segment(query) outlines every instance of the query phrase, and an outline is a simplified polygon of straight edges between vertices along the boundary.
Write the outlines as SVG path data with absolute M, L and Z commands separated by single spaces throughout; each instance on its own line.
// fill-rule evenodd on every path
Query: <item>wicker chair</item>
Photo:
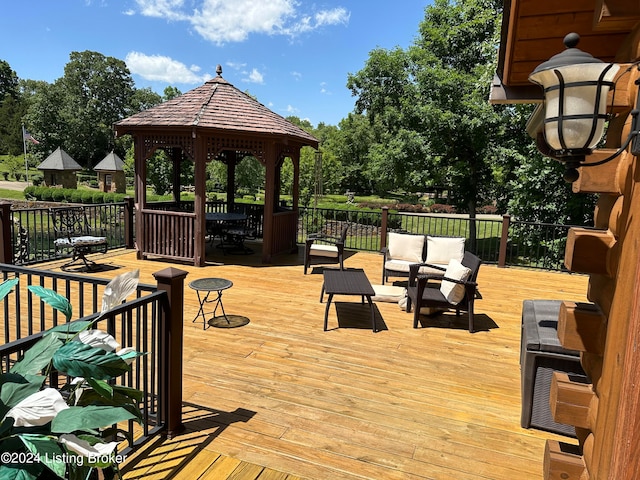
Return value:
M 409 285 L 407 289 L 407 300 L 406 311 L 410 312 L 413 304 L 414 316 L 414 328 L 418 327 L 420 312 L 421 307 L 429 307 L 437 309 L 448 309 L 455 308 L 457 316 L 461 310 L 467 311 L 469 319 L 469 330 L 472 334 L 474 330 L 474 303 L 477 293 L 477 285 L 476 281 L 481 262 L 478 257 L 469 252 L 465 252 L 462 261 L 451 260 L 444 270 L 444 275 L 419 274 L 420 264 L 412 265 L 410 269 Z M 427 285 L 430 280 L 436 280 L 440 283 L 433 286 Z
M 350 226 L 348 223 L 344 223 L 342 230 L 341 235 L 337 237 L 319 233 L 309 235 L 305 243 L 304 269 L 305 276 L 313 258 L 318 259 L 322 263 L 339 263 L 341 271 L 344 268 L 344 245 L 346 238 L 347 232 Z

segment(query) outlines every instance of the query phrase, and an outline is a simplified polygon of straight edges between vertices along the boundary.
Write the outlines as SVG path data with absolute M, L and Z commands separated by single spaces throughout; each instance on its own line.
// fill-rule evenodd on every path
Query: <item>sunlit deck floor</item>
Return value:
M 143 283 L 155 283 L 152 274 L 170 265 L 189 272 L 185 282 L 204 277 L 225 277 L 235 283 L 223 296 L 226 313 L 247 316 L 251 323 L 235 329 L 209 328 L 204 332 L 202 322 L 191 322 L 197 311 L 196 292 L 185 287 L 184 408 L 185 433 L 171 440 L 161 439 L 125 463 L 125 478 L 226 479 L 452 479 L 541 479 L 545 438 L 554 438 L 573 443 L 571 439 L 520 427 L 520 381 L 519 354 L 521 305 L 524 299 L 566 299 L 586 302 L 587 278 L 583 276 L 484 265 L 478 279 L 483 299 L 476 302 L 477 333 L 468 333 L 466 314 L 456 320 L 454 313 L 424 319 L 424 328 L 412 329 L 412 316 L 391 303 L 376 303 L 380 332 L 372 333 L 368 308 L 357 303 L 356 297 L 336 297 L 329 316 L 329 331 L 322 331 L 325 304 L 319 303 L 322 274 L 302 274 L 302 254 L 277 257 L 272 265 L 261 265 L 258 244 L 252 256 L 224 256 L 215 248 L 209 249 L 209 265 L 203 268 L 155 261 L 137 261 L 133 251 L 112 252 L 97 260 L 106 268 L 94 275 L 110 277 L 139 267 Z M 381 256 L 375 253 L 352 253 L 344 265 L 364 269 L 372 283 L 380 284 Z

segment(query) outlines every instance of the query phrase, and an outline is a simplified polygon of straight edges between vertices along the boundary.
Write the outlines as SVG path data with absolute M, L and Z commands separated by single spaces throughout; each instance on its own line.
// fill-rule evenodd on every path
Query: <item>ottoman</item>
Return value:
M 524 300 L 522 311 L 522 327 L 520 357 L 521 373 L 521 393 L 522 397 L 521 424 L 522 428 L 535 428 L 563 435 L 576 437 L 574 426 L 556 423 L 552 418 L 549 400 L 551 379 L 554 371 L 565 372 L 578 378 L 588 381 L 580 363 L 579 351 L 567 350 L 560 344 L 557 333 L 557 324 L 561 301 L 555 300 Z

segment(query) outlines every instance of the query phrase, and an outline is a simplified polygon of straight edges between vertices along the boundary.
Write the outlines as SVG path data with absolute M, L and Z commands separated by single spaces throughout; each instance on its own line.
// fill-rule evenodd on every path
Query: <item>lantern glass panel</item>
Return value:
M 606 120 L 608 85 L 600 85 L 596 83 L 602 72 L 610 64 L 598 63 L 589 63 L 585 64 L 577 64 L 546 70 L 533 74 L 529 79 L 545 87 L 545 137 L 548 144 L 553 150 L 574 149 L 593 149 L 599 142 L 604 132 Z M 605 74 L 603 81 L 611 82 L 619 69 L 619 65 L 613 65 Z M 564 91 L 559 88 L 547 90 L 551 86 L 557 85 L 561 82 L 555 72 L 556 70 L 560 72 L 564 81 Z M 559 122 L 559 108 L 563 100 L 563 122 Z M 560 127 L 562 130 L 564 146 L 560 140 Z M 598 111 L 595 111 L 596 100 L 599 95 Z M 596 121 L 596 127 L 592 136 L 592 125 Z M 584 86 L 584 81 L 592 83 Z M 561 92 L 564 98 L 560 98 Z

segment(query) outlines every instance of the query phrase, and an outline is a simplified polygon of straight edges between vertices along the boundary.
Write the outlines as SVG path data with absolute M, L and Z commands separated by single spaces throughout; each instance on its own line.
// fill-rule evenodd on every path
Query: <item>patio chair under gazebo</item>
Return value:
M 213 161 L 223 161 L 227 166 L 227 209 L 233 206 L 235 165 L 246 156 L 252 156 L 259 160 L 265 168 L 265 189 L 262 261 L 268 264 L 274 254 L 293 252 L 298 248 L 296 243 L 298 210 L 300 149 L 305 146 L 318 147 L 318 139 L 273 112 L 222 78 L 222 70 L 218 65 L 217 76 L 203 85 L 180 96 L 115 123 L 116 136 L 133 135 L 135 147 L 136 242 L 139 259 L 151 256 L 192 262 L 199 267 L 205 265 L 205 241 L 206 163 Z M 194 162 L 195 201 L 193 212 L 153 209 L 146 199 L 147 159 L 158 149 L 164 149 L 173 161 L 173 191 L 175 202 L 179 202 L 180 182 L 179 165 L 184 158 Z M 291 158 L 294 172 L 292 209 L 282 209 L 280 205 L 280 173 L 283 159 Z

